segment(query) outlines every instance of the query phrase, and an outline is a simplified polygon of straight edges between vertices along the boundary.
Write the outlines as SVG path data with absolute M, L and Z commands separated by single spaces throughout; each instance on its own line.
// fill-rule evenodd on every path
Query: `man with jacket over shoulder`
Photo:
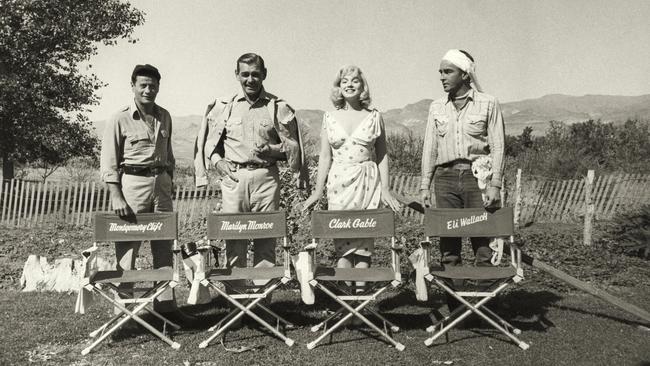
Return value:
M 268 74 L 263 58 L 255 53 L 247 53 L 238 58 L 236 63 L 235 76 L 241 88 L 239 92 L 231 97 L 217 99 L 207 107 L 197 138 L 194 161 L 197 187 L 208 185 L 207 168 L 214 168 L 217 176 L 221 181 L 222 203 L 221 211 L 228 213 L 274 211 L 279 209 L 280 193 L 280 180 L 277 162 L 285 160 L 296 175 L 298 187 L 303 189 L 308 183 L 308 173 L 305 162 L 299 128 L 294 111 L 286 102 L 267 92 L 262 85 Z M 275 239 L 256 239 L 253 244 L 253 262 L 255 267 L 275 265 Z M 227 267 L 246 267 L 247 240 L 227 240 L 226 245 Z M 233 288 L 241 285 L 240 281 L 230 281 Z

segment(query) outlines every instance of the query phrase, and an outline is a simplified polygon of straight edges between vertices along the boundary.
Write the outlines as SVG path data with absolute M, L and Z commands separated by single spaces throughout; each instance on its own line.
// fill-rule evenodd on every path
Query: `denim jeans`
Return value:
M 441 208 L 474 208 L 483 207 L 483 202 L 481 192 L 478 186 L 477 180 L 469 169 L 461 170 L 450 168 L 438 168 L 435 173 L 434 180 L 436 207 Z M 462 237 L 440 239 L 441 262 L 442 266 L 455 266 L 461 264 Z M 491 266 L 491 260 L 492 251 L 489 247 L 490 238 L 476 237 L 470 238 L 475 257 L 475 266 Z M 450 312 L 454 311 L 461 303 L 447 293 L 447 303 Z M 447 284 L 455 289 L 463 285 L 464 280 L 454 280 Z
M 441 208 L 476 208 L 483 207 L 483 202 L 481 192 L 478 186 L 477 180 L 473 175 L 471 170 L 459 170 L 451 168 L 437 168 L 434 177 L 434 185 L 435 191 L 436 207 Z M 441 264 L 444 265 L 454 266 L 462 263 L 461 252 L 461 237 L 455 238 L 440 238 Z M 475 256 L 475 264 L 478 266 L 491 266 L 490 260 L 492 252 L 489 246 L 489 238 L 473 237 L 470 239 Z

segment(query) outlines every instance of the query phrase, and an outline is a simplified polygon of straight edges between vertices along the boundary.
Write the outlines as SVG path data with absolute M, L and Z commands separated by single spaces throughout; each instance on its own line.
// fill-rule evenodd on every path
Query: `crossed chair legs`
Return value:
M 178 349 L 181 345 L 165 335 L 167 325 L 176 330 L 181 327 L 153 310 L 153 301 L 169 288 L 173 288 L 178 284 L 174 281 L 165 281 L 157 284 L 140 297 L 123 300 L 118 300 L 106 293 L 104 286 L 113 292 L 123 294 L 118 287 L 110 283 L 86 284 L 86 289 L 100 295 L 121 311 L 89 335 L 93 338 L 98 337 L 95 341 L 81 352 L 85 355 L 125 324 L 128 320 L 132 319 L 173 348 Z M 339 304 L 341 308 L 322 322 L 312 327 L 311 332 L 324 331 L 318 338 L 307 344 L 307 349 L 312 349 L 351 318 L 355 316 L 374 330 L 400 351 L 404 350 L 405 346 L 392 338 L 392 332 L 398 332 L 399 328 L 380 314 L 369 305 L 391 286 L 387 285 L 377 289 L 373 287 L 362 294 L 353 295 L 350 291 L 336 286 L 344 295 L 338 295 L 316 280 L 312 279 L 309 284 L 320 289 Z M 248 315 L 291 347 L 296 342 L 280 331 L 281 326 L 293 325 L 260 302 L 282 285 L 290 281 L 286 276 L 278 280 L 271 280 L 261 288 L 259 293 L 245 294 L 232 289 L 235 294 L 229 294 L 207 278 L 202 281 L 202 285 L 211 287 L 228 301 L 236 308 L 208 330 L 214 333 L 207 339 L 198 346 L 205 349 L 216 337 L 223 336 L 243 315 Z M 424 277 L 434 283 L 462 304 L 449 315 L 435 324 L 427 328 L 427 333 L 437 332 L 423 342 L 430 347 L 435 340 L 443 335 L 448 336 L 447 332 L 473 313 L 480 317 L 509 338 L 525 351 L 530 346 L 516 337 L 522 332 L 485 306 L 488 302 L 509 285 L 506 281 L 491 291 L 475 293 L 474 298 L 481 298 L 474 303 L 468 301 L 438 278 L 430 274 Z M 164 322 L 162 333 L 137 314 L 146 311 Z M 275 319 L 277 325 L 273 326 L 252 311 L 257 307 Z M 364 316 L 364 312 L 376 317 L 383 323 L 383 329 Z M 328 328 L 328 323 L 339 317 L 341 318 L 333 325 Z M 347 302 L 355 302 L 354 306 Z
M 515 337 L 522 332 L 500 317 L 484 305 L 501 291 L 508 286 L 507 282 L 502 283 L 492 291 L 486 292 L 477 292 L 473 297 L 481 299 L 476 302 L 471 303 L 448 286 L 438 278 L 430 274 L 424 276 L 428 281 L 433 282 L 462 304 L 457 308 L 447 317 L 441 320 L 437 323 L 427 328 L 427 332 L 435 332 L 437 328 L 438 330 L 434 335 L 424 341 L 426 346 L 431 346 L 435 340 L 444 334 L 448 338 L 447 332 L 472 313 L 476 314 L 496 329 L 503 333 L 521 348 L 525 350 L 529 348 L 529 345 Z
M 350 295 L 346 290 L 340 290 L 346 294 L 342 296 L 337 295 L 325 286 L 313 278 L 309 284 L 318 288 L 342 306 L 339 310 L 326 319 L 326 320 L 311 328 L 312 332 L 316 332 L 322 328 L 324 331 L 317 339 L 307 344 L 307 349 L 313 349 L 319 343 L 340 327 L 353 316 L 355 316 L 381 335 L 399 351 L 404 350 L 405 346 L 392 338 L 391 331 L 398 332 L 400 328 L 386 319 L 373 309 L 368 307 L 371 302 L 376 300 L 379 296 L 388 289 L 391 285 L 386 285 L 380 288 L 373 293 L 368 295 Z M 361 313 L 365 311 L 379 318 L 383 323 L 384 329 L 380 328 Z M 342 315 L 344 311 L 348 311 L 335 324 L 327 329 L 327 323 Z M 360 302 L 354 307 L 345 301 L 353 301 Z M 387 329 L 387 324 L 391 329 Z M 371 290 L 366 291 L 366 293 L 370 292 Z M 395 282 L 392 286 L 396 286 Z
M 200 283 L 205 286 L 209 286 L 226 299 L 236 308 L 208 330 L 215 332 L 208 338 L 199 344 L 199 348 L 204 348 L 208 346 L 210 342 L 216 338 L 225 334 L 242 316 L 247 315 L 253 319 L 283 341 L 289 346 L 293 346 L 295 342 L 293 339 L 289 338 L 279 330 L 280 325 L 291 326 L 292 324 L 272 311 L 261 302 L 281 285 L 285 284 L 292 279 L 285 277 L 278 280 L 271 280 L 259 290 L 262 292 L 254 294 L 244 294 L 240 292 L 235 294 L 229 294 L 207 278 Z M 273 317 L 276 321 L 276 327 L 270 324 L 251 310 L 256 307 L 258 307 Z M 251 302 L 238 301 L 239 299 L 252 300 Z M 234 288 L 234 292 L 238 292 Z
M 99 294 L 121 311 L 96 330 L 88 334 L 92 338 L 99 337 L 90 345 L 82 351 L 82 355 L 86 355 L 99 344 L 125 324 L 130 319 L 132 319 L 156 336 L 169 345 L 174 349 L 180 348 L 180 344 L 172 340 L 165 335 L 167 324 L 176 330 L 180 328 L 180 326 L 172 322 L 153 309 L 153 301 L 169 288 L 173 288 L 178 284 L 174 281 L 164 281 L 155 285 L 141 296 L 137 298 L 119 300 L 114 297 L 107 294 L 103 287 L 106 287 L 116 294 L 127 295 L 120 291 L 118 287 L 110 283 L 101 284 L 99 283 L 85 285 L 86 290 Z M 146 311 L 163 321 L 163 331 L 161 332 L 138 315 L 141 311 Z

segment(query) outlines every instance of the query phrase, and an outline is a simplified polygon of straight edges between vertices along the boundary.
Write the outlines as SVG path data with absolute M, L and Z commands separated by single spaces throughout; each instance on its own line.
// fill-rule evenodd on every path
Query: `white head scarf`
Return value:
M 447 61 L 453 64 L 463 71 L 467 73 L 470 77 L 470 86 L 477 91 L 482 92 L 482 88 L 478 82 L 476 75 L 475 67 L 475 63 L 464 54 L 464 53 L 457 49 L 451 49 L 444 55 L 442 59 Z

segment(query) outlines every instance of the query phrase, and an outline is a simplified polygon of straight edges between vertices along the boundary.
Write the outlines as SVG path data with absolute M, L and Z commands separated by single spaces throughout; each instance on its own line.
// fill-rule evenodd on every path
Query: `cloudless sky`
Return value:
M 136 0 L 130 3 L 147 14 L 145 24 L 137 28 L 133 36 L 140 40 L 134 45 L 122 40 L 116 46 L 100 47 L 89 70 L 109 85 L 98 92 L 102 99 L 89 115 L 94 120 L 104 120 L 131 99 L 130 75 L 135 63 L 149 63 L 158 67 L 162 75 L 161 88 L 157 101 L 175 116 L 201 114 L 210 99 L 231 95 L 239 89 L 234 77 L 235 61 L 242 53 L 255 52 L 263 56 L 269 73 L 265 85 L 267 90 L 284 98 L 296 109 L 332 109 L 328 94 L 339 66 L 350 63 L 360 66 L 369 80 L 374 105 L 381 110 L 399 108 L 426 98 L 436 98 L 443 95 L 437 72 L 441 56 L 451 47 L 470 51 L 477 63 L 477 75 L 485 91 L 505 102 L 538 97 L 553 93 L 576 95 L 592 94 L 631 95 L 650 94 L 650 1 L 572 0 L 447 1 L 431 0 L 305 0 L 209 1 Z

